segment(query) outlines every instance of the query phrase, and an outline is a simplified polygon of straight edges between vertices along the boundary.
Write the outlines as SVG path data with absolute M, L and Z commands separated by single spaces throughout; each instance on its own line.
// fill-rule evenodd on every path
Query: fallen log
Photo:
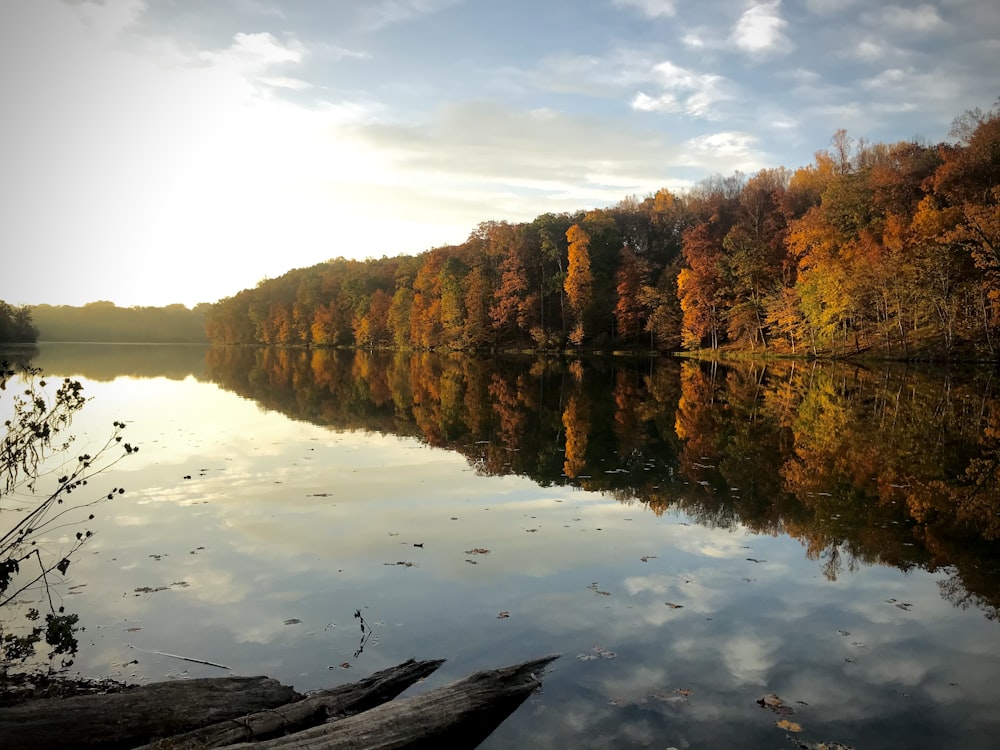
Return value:
M 424 748 L 474 748 L 487 737 L 540 685 L 542 672 L 558 655 L 545 657 L 498 669 L 477 672 L 462 680 L 417 696 L 382 704 L 365 712 L 286 736 L 257 743 L 244 743 L 230 746 L 230 750 L 388 750 Z
M 83 695 L 60 699 L 42 699 L 0 709 L 0 748 L 26 748 L 59 750 L 81 748 L 124 749 L 148 742 L 153 738 L 169 736 L 250 713 L 280 706 L 303 698 L 291 688 L 267 677 L 226 677 L 183 680 L 145 685 L 118 693 Z
M 320 724 L 329 719 L 363 712 L 393 699 L 416 682 L 434 672 L 445 660 L 417 661 L 411 659 L 401 664 L 378 672 L 358 682 L 314 693 L 301 700 L 244 717 L 225 721 L 180 735 L 154 741 L 135 750 L 198 750 L 221 747 L 239 742 L 256 741 L 294 732 Z

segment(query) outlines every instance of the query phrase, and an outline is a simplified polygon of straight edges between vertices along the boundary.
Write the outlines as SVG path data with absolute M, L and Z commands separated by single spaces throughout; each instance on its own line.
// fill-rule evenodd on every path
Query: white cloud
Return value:
M 703 49 L 706 45 L 705 40 L 699 34 L 692 32 L 688 32 L 682 38 L 682 43 L 687 47 L 693 49 Z
M 883 28 L 887 27 L 896 31 L 921 34 L 940 31 L 947 28 L 947 24 L 943 21 L 934 6 L 926 4 L 915 7 L 903 7 L 896 5 L 887 6 L 879 11 L 865 14 L 865 18 L 873 25 Z
M 734 169 L 748 173 L 756 171 L 766 166 L 772 166 L 765 155 L 756 150 L 758 139 L 754 135 L 740 131 L 721 131 L 691 138 L 686 144 L 683 152 L 689 165 L 703 168 L 722 173 L 731 173 Z
M 263 32 L 250 34 L 244 33 L 235 34 L 231 46 L 223 51 L 211 51 L 200 53 L 199 58 L 214 65 L 233 68 L 241 72 L 256 74 L 276 65 L 300 63 L 304 55 L 302 46 L 293 42 L 289 44 L 282 44 L 271 33 Z
M 907 52 L 895 46 L 885 39 L 868 37 L 859 41 L 853 48 L 847 48 L 841 52 L 840 56 L 849 59 L 854 59 L 869 63 L 884 63 L 890 60 L 897 61 L 905 59 L 909 56 Z
M 737 23 L 731 35 L 732 42 L 743 51 L 754 57 L 761 57 L 774 54 L 788 54 L 794 47 L 790 39 L 785 35 L 784 30 L 788 24 L 780 15 L 781 0 L 771 0 L 767 2 L 755 4 L 745 11 Z
M 658 134 L 640 132 L 628 127 L 610 127 L 604 120 L 580 118 L 545 109 L 518 111 L 493 102 L 469 102 L 444 106 L 428 122 L 415 126 L 376 124 L 358 128 L 355 134 L 371 148 L 393 160 L 396 189 L 412 193 L 414 201 L 433 197 L 456 206 L 471 202 L 469 218 L 477 211 L 479 221 L 505 207 L 509 218 L 528 219 L 538 214 L 540 197 L 551 210 L 575 210 L 582 201 L 601 206 L 618 201 L 624 194 L 653 192 L 667 181 L 662 166 L 676 160 L 676 148 Z M 503 190 L 505 197 L 491 199 L 485 187 Z M 522 191 L 530 191 L 531 196 L 518 195 Z
M 654 112 L 683 112 L 693 116 L 709 118 L 713 117 L 715 105 L 731 98 L 728 80 L 718 75 L 701 73 L 684 68 L 669 61 L 665 61 L 654 65 L 651 78 L 662 88 L 662 93 L 651 95 L 643 91 L 638 92 L 631 101 L 632 108 L 639 111 Z
M 277 76 L 275 77 L 263 77 L 259 79 L 260 82 L 272 87 L 290 89 L 288 90 L 300 91 L 311 88 L 312 84 L 302 80 L 288 77 Z
M 649 17 L 671 17 L 675 15 L 676 11 L 676 0 L 613 0 L 615 6 L 625 8 L 632 7 L 637 9 Z

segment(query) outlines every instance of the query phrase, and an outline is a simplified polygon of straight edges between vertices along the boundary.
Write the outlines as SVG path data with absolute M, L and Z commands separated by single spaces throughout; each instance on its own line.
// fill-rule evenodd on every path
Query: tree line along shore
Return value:
M 0 338 L 30 341 L 32 325 L 43 340 L 181 342 L 319 347 L 344 346 L 427 350 L 654 351 L 889 358 L 995 360 L 1000 346 L 1000 99 L 990 111 L 970 110 L 954 120 L 951 143 L 867 143 L 839 130 L 811 164 L 792 171 L 782 167 L 708 178 L 682 194 L 663 189 L 644 198 L 628 197 L 611 207 L 561 214 L 545 213 L 528 222 L 485 221 L 462 244 L 437 247 L 420 254 L 353 260 L 340 257 L 269 280 L 212 304 L 125 309 L 102 301 L 79 307 L 0 308 Z
M 212 305 L 206 316 L 207 337 L 215 343 L 471 350 L 516 349 L 732 350 L 783 355 L 994 359 L 1000 342 L 1000 103 L 988 112 L 969 111 L 955 120 L 950 143 L 868 143 L 838 131 L 810 165 L 792 171 L 782 167 L 707 179 L 682 195 L 664 189 L 642 199 L 626 198 L 613 207 L 567 214 L 544 213 L 528 223 L 484 222 L 462 244 L 435 248 L 421 254 L 358 261 L 339 258 L 268 280 Z

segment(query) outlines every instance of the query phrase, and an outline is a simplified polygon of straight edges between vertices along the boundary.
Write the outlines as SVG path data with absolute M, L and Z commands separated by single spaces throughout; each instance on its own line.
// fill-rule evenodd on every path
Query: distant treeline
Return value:
M 80 307 L 41 305 L 30 307 L 30 315 L 42 341 L 91 342 L 182 343 L 206 343 L 205 317 L 210 305 L 201 304 L 192 309 L 180 304 L 163 307 L 119 307 L 109 301 L 98 301 Z
M 15 307 L 0 299 L 0 343 L 35 343 L 38 338 L 38 330 L 33 324 L 30 308 L 26 307 Z
M 955 120 L 952 143 L 901 142 L 889 145 L 855 142 L 840 130 L 809 167 L 765 169 L 752 176 L 713 177 L 680 196 L 663 189 L 641 200 L 629 197 L 614 207 L 570 214 L 543 214 L 530 223 L 485 222 L 463 244 L 436 248 L 419 255 L 356 261 L 341 258 L 286 274 L 216 303 L 206 317 L 211 342 L 433 349 L 557 349 L 571 346 L 598 349 L 735 349 L 821 356 L 868 354 L 889 357 L 965 357 L 995 360 L 1000 340 L 1000 101 L 990 112 L 970 111 Z

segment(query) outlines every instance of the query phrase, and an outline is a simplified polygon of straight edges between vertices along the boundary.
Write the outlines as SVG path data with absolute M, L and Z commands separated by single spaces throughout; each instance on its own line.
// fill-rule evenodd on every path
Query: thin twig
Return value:
M 152 654 L 173 658 L 228 670 L 232 669 L 231 667 L 205 660 L 178 655 L 160 651 L 143 649 L 135 646 L 131 644 L 127 644 L 128 647 L 137 650 Z

